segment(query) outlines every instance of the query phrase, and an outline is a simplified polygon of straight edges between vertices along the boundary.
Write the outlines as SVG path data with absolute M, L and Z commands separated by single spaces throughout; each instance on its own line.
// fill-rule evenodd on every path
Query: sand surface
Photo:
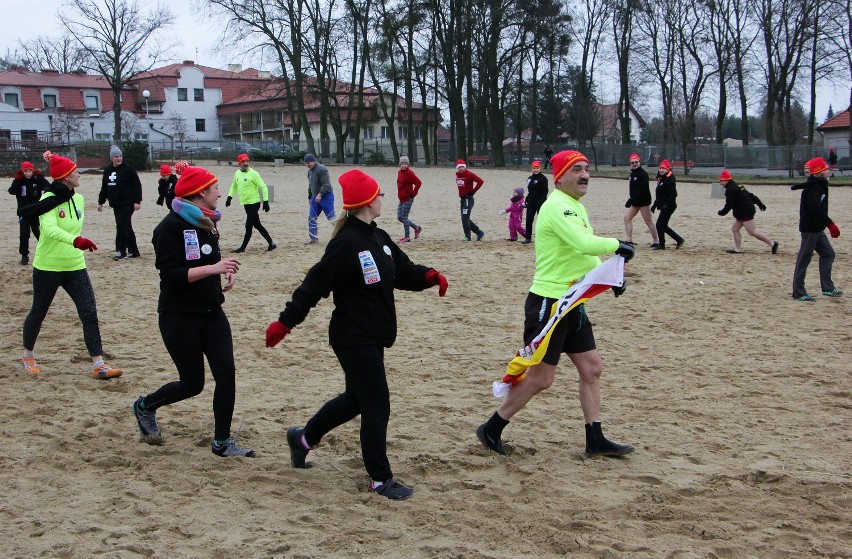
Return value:
M 433 289 L 420 293 L 397 292 L 398 340 L 385 354 L 392 406 L 388 449 L 396 477 L 416 488 L 412 499 L 395 503 L 369 492 L 359 450 L 357 419 L 331 433 L 309 458 L 312 469 L 291 470 L 284 434 L 288 425 L 302 425 L 322 403 L 342 390 L 342 373 L 326 338 L 332 303 L 326 299 L 278 348 L 264 348 L 264 334 L 310 266 L 320 258 L 332 226 L 320 224 L 321 244 L 307 247 L 305 167 L 260 165 L 258 169 L 275 191 L 271 212 L 260 216 L 280 248 L 270 254 L 256 233 L 225 307 L 233 328 L 237 362 L 237 397 L 233 430 L 243 422 L 240 444 L 256 449 L 255 459 L 222 459 L 212 455 L 212 377 L 202 395 L 158 411 L 164 442 L 156 447 L 140 442 L 129 404 L 177 376 L 157 327 L 158 276 L 149 237 L 165 211 L 155 204 L 157 174 L 144 173 L 144 206 L 133 218 L 143 258 L 113 262 L 113 212 L 95 212 L 100 175 L 85 175 L 79 192 L 87 198 L 84 234 L 101 247 L 86 259 L 96 294 L 104 346 L 111 364 L 126 370 L 120 380 L 94 381 L 74 305 L 62 291 L 55 299 L 36 346 L 42 373 L 36 379 L 20 369 L 21 329 L 32 300 L 31 267 L 19 266 L 13 196 L 0 196 L 0 212 L 6 216 L 2 260 L 2 348 L 5 364 L 0 407 L 0 548 L 4 557 L 87 557 L 476 558 L 552 557 L 609 558 L 780 558 L 852 556 L 852 342 L 850 255 L 852 188 L 831 188 L 830 212 L 841 228 L 833 279 L 848 295 L 808 304 L 791 300 L 791 280 L 798 244 L 798 193 L 780 185 L 751 187 L 769 208 L 757 216 L 757 227 L 781 243 L 774 257 L 766 245 L 746 235 L 743 255 L 730 255 L 732 218 L 716 215 L 724 200 L 710 198 L 711 184 L 681 184 L 672 227 L 687 239 L 683 249 L 652 252 L 641 216 L 634 221 L 638 255 L 627 265 L 628 292 L 616 301 L 608 292 L 587 304 L 605 366 L 602 383 L 604 429 L 613 439 L 637 446 L 627 459 L 586 459 L 575 369 L 564 359 L 554 385 L 516 416 L 503 435 L 515 453 L 505 458 L 484 452 L 473 431 L 499 404 L 489 391 L 521 342 L 523 302 L 531 281 L 533 246 L 507 242 L 506 206 L 513 187 L 525 185 L 527 172 L 473 168 L 487 182 L 476 198 L 473 218 L 487 234 L 482 242 L 463 243 L 452 169 L 415 169 L 425 182 L 410 217 L 424 228 L 422 238 L 403 247 L 412 259 L 445 273 L 451 287 L 444 299 Z M 593 179 L 585 203 L 597 234 L 622 238 L 627 180 Z M 368 168 L 388 193 L 379 223 L 394 239 L 403 235 L 396 218 L 395 168 Z M 244 210 L 222 202 L 221 244 L 225 253 L 238 246 L 243 234 Z M 227 191 L 235 167 L 211 167 Z M 810 293 L 820 293 L 816 259 L 806 280 Z M 343 205 L 336 179 L 347 167 L 330 167 L 339 209 Z

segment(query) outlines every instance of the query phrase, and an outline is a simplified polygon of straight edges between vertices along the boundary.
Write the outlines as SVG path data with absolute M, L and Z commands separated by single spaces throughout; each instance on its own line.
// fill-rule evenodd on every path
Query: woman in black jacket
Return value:
M 340 217 L 322 259 L 311 268 L 276 321 L 270 324 L 266 333 L 266 347 L 273 347 L 302 322 L 319 300 L 333 294 L 334 308 L 329 325 L 329 341 L 344 371 L 345 389 L 343 393 L 325 403 L 303 428 L 291 427 L 286 430 L 293 468 L 304 468 L 307 455 L 331 430 L 361 415 L 361 447 L 364 464 L 371 479 L 371 491 L 392 499 L 405 499 L 413 493 L 412 489 L 394 480 L 387 454 L 386 441 L 390 407 L 389 392 L 383 359 L 384 349 L 392 346 L 396 338 L 397 326 L 393 289 L 420 291 L 435 285 L 439 285 L 439 295 L 444 296 L 448 285 L 446 279 L 434 269 L 414 264 L 384 230 L 378 228 L 373 220 L 381 214 L 383 193 L 374 179 L 357 168 L 341 175 L 338 180 L 343 189 L 344 215 Z
M 651 208 L 652 213 L 659 208 L 660 213 L 656 223 L 656 228 L 659 239 L 657 246 L 653 246 L 652 250 L 665 250 L 665 233 L 675 240 L 677 250 L 683 245 L 684 239 L 668 226 L 669 220 L 677 207 L 676 200 L 677 195 L 676 186 L 676 180 L 673 174 L 668 160 L 664 160 L 659 164 L 658 173 L 658 179 L 655 194 L 655 200 Z
M 50 188 L 50 183 L 30 161 L 24 161 L 17 172 L 11 186 L 8 190 L 9 194 L 15 195 L 17 199 L 17 207 L 20 208 L 38 202 L 42 194 Z M 30 219 L 19 216 L 20 241 L 19 250 L 21 256 L 20 265 L 27 265 L 29 261 L 29 247 L 30 231 L 38 241 L 40 234 L 38 218 Z
M 659 236 L 653 224 L 650 210 L 651 198 L 648 173 L 642 168 L 640 156 L 634 153 L 630 156 L 629 161 L 631 170 L 629 180 L 629 197 L 625 204 L 626 210 L 624 219 L 626 238 L 627 242 L 633 242 L 633 230 L 632 221 L 638 213 L 640 213 L 652 237 L 652 248 L 659 245 Z
M 717 214 L 723 216 L 732 210 L 735 221 L 732 227 L 732 231 L 735 245 L 735 249 L 728 249 L 726 253 L 740 254 L 742 238 L 740 230 L 744 227 L 750 235 L 764 242 L 770 246 L 772 254 L 777 254 L 778 244 L 763 233 L 757 230 L 754 222 L 755 210 L 755 204 L 759 207 L 761 211 L 765 211 L 766 207 L 757 196 L 736 183 L 726 168 L 720 175 L 719 179 L 720 183 L 725 189 L 726 204 Z
M 151 394 L 139 398 L 132 406 L 140 434 L 150 443 L 159 441 L 160 433 L 155 414 L 160 407 L 173 404 L 200 394 L 205 381 L 204 360 L 206 356 L 216 385 L 213 398 L 215 426 L 211 450 L 218 456 L 254 456 L 254 451 L 239 447 L 230 435 L 230 430 L 235 400 L 235 366 L 231 328 L 222 306 L 225 292 L 233 288 L 240 263 L 234 258 L 221 258 L 216 225 L 222 215 L 215 209 L 220 195 L 217 178 L 207 170 L 197 167 L 187 167 L 176 184 L 172 210 L 155 229 L 152 240 L 156 257 L 155 264 L 160 273 L 159 326 L 164 343 L 178 371 L 179 380 L 167 383 Z M 225 280 L 225 285 L 221 285 L 221 275 Z

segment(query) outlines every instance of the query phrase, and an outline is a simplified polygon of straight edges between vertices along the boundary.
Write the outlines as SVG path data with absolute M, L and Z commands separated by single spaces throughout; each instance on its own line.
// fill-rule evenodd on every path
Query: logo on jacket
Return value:
M 563 214 L 565 216 L 573 216 L 575 217 L 579 215 L 575 212 L 571 210 L 565 210 Z
M 59 209 L 58 213 L 58 217 L 60 218 L 64 218 L 66 217 L 66 213 L 64 209 Z

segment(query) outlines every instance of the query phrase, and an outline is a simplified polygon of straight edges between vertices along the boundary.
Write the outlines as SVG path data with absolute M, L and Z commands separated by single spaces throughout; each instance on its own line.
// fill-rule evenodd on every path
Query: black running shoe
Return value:
M 495 440 L 488 435 L 485 430 L 485 424 L 481 424 L 476 430 L 476 434 L 483 447 L 500 455 L 506 456 L 506 452 L 503 448 L 501 440 Z
M 374 488 L 371 485 L 371 491 L 386 497 L 392 500 L 402 500 L 406 499 L 412 495 L 414 491 L 413 489 L 398 482 L 393 479 L 391 479 Z
M 306 458 L 309 452 L 309 449 L 304 449 L 301 443 L 301 439 L 304 432 L 304 429 L 297 427 L 289 427 L 287 430 L 287 442 L 290 449 L 291 463 L 292 467 L 297 468 L 306 468 Z

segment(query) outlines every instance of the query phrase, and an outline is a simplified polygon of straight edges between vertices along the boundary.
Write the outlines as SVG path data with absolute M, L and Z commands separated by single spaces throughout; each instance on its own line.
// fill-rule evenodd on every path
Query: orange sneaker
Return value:
M 24 371 L 32 374 L 36 374 L 40 373 L 40 369 L 36 362 L 34 357 L 22 357 L 21 360 L 23 367 Z
M 105 363 L 103 363 L 93 368 L 92 376 L 97 379 L 105 379 L 116 378 L 122 375 L 123 371 L 117 368 L 113 368 Z

